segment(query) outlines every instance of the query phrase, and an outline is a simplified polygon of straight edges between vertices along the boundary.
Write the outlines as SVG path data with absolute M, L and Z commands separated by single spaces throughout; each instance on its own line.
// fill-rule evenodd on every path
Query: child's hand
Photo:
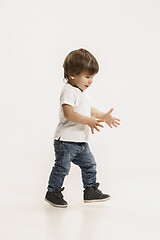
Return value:
M 104 126 L 98 123 L 101 122 L 106 122 L 103 120 L 97 120 L 96 118 L 92 117 L 90 117 L 88 125 L 90 126 L 92 134 L 94 134 L 94 127 L 97 131 L 101 131 L 96 127 L 99 126 L 103 128 Z
M 113 108 L 111 108 L 106 114 L 105 112 L 103 119 L 109 126 L 110 127 L 112 128 L 111 124 L 112 125 L 116 127 L 118 127 L 116 126 L 121 124 L 116 121 L 120 121 L 120 119 L 112 117 L 111 113 L 113 110 Z

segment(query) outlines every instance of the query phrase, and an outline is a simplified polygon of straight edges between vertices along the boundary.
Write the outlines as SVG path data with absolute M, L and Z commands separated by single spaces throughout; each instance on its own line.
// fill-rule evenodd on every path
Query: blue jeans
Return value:
M 87 142 L 75 142 L 63 141 L 54 139 L 54 146 L 55 154 L 56 160 L 55 158 L 55 163 L 50 174 L 48 185 L 48 191 L 53 192 L 57 189 L 62 187 L 64 180 L 65 176 L 69 174 L 69 171 L 71 166 L 71 162 L 72 162 L 77 165 L 81 168 L 82 179 L 84 188 L 97 185 L 96 184 L 96 163 L 93 155 L 90 150 L 89 146 Z

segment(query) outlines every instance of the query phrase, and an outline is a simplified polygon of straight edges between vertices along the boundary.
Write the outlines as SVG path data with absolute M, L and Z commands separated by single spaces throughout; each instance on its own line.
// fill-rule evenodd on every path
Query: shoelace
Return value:
M 99 185 L 99 183 L 96 183 L 96 186 L 94 187 L 96 192 L 102 194 L 102 191 L 98 189 Z
M 102 191 L 100 190 L 96 187 L 95 186 L 95 191 L 98 193 L 102 194 Z

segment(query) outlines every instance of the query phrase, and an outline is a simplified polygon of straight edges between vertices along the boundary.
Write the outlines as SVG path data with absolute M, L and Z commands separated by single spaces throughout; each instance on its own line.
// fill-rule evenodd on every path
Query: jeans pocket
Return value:
M 64 149 L 63 141 L 60 141 L 55 139 L 54 142 L 54 148 L 56 153 L 63 151 Z

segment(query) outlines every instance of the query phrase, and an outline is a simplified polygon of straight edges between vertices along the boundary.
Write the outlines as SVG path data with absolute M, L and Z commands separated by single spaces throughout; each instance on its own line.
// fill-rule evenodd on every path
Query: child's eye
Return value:
M 89 78 L 89 76 L 86 76 L 86 78 Z

